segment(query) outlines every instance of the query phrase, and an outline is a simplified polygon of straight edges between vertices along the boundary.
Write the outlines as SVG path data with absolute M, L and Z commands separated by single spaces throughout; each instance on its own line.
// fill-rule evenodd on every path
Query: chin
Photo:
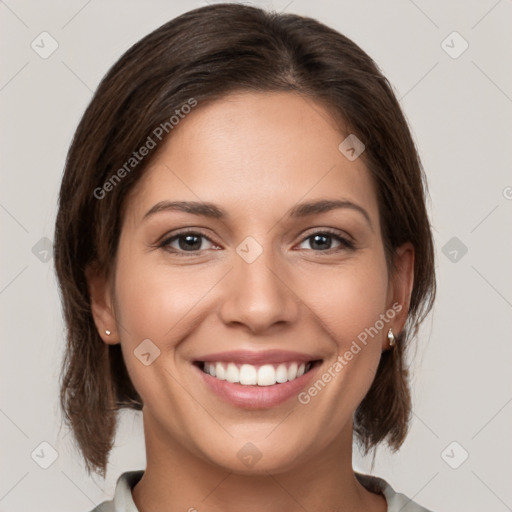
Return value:
M 297 447 L 282 443 L 270 442 L 268 440 L 260 442 L 244 440 L 244 441 L 231 440 L 228 446 L 216 445 L 220 448 L 213 453 L 209 450 L 203 454 L 213 464 L 236 474 L 245 475 L 266 475 L 269 473 L 275 474 L 287 472 L 299 464 L 300 454 Z

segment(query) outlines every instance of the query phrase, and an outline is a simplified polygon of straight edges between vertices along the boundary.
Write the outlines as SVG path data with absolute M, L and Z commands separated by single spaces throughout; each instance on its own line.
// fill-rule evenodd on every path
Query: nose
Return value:
M 254 261 L 249 262 L 235 253 L 234 258 L 234 267 L 227 277 L 226 287 L 223 294 L 220 315 L 223 322 L 227 325 L 239 324 L 252 333 L 258 334 L 291 324 L 298 320 L 301 302 L 299 297 L 293 292 L 293 279 L 289 270 L 285 267 L 286 263 L 275 258 L 271 250 L 265 249 Z

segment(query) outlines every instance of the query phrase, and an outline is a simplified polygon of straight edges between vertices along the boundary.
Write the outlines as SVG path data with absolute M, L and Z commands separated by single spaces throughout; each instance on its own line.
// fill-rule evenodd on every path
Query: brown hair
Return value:
M 69 151 L 60 191 L 55 237 L 55 262 L 67 329 L 67 345 L 61 373 L 60 401 L 66 423 L 70 427 L 85 460 L 87 472 L 96 471 L 104 477 L 116 430 L 118 411 L 122 408 L 142 409 L 142 402 L 128 375 L 119 345 L 106 345 L 99 336 L 92 317 L 85 268 L 95 264 L 108 276 L 114 264 L 126 198 L 158 151 L 151 151 L 133 171 L 127 172 L 104 194 L 98 192 L 146 141 L 149 135 L 192 98 L 200 105 L 235 91 L 293 91 L 321 102 L 367 146 L 362 157 L 376 184 L 386 254 L 391 271 L 395 248 L 410 241 L 415 249 L 414 283 L 406 326 L 397 338 L 395 349 L 383 353 L 373 384 L 354 414 L 354 432 L 366 454 L 384 440 L 396 451 L 405 439 L 412 408 L 405 357 L 409 341 L 432 306 L 435 290 L 433 242 L 425 205 L 426 184 L 421 164 L 406 121 L 390 85 L 371 58 L 351 40 L 313 19 L 291 14 L 280 14 L 240 4 L 216 4 L 185 12 L 137 42 L 117 61 L 101 82 L 79 124 Z

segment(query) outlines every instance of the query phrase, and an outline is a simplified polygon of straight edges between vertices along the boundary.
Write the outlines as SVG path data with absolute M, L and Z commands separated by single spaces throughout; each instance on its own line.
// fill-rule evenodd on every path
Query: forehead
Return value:
M 232 94 L 204 105 L 200 104 L 174 127 L 170 137 L 162 143 L 155 158 L 142 177 L 132 198 L 130 211 L 135 218 L 141 219 L 147 210 L 160 201 L 177 200 L 205 201 L 224 205 L 226 210 L 234 209 L 238 215 L 255 216 L 272 211 L 275 215 L 301 201 L 319 199 L 345 199 L 362 205 L 372 217 L 377 216 L 376 196 L 372 179 L 361 158 L 351 161 L 338 149 L 339 145 L 348 135 L 322 104 L 309 97 L 287 92 L 243 92 Z

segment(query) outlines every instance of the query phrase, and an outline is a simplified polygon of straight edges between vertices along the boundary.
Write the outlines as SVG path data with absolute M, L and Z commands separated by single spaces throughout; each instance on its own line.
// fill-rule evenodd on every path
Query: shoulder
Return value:
M 132 489 L 139 480 L 141 479 L 144 472 L 143 470 L 124 472 L 117 480 L 114 496 L 112 500 L 103 502 L 89 512 L 138 512 L 133 501 L 132 494 Z
M 100 504 L 97 506 L 92 510 L 89 512 L 115 512 L 114 504 L 113 500 L 109 500 L 111 501 L 105 501 Z
M 363 486 L 370 491 L 376 493 L 383 494 L 387 502 L 388 507 L 386 512 L 434 512 L 417 503 L 403 494 L 397 492 L 392 488 L 390 484 L 383 479 L 375 476 L 355 472 L 356 477 Z

